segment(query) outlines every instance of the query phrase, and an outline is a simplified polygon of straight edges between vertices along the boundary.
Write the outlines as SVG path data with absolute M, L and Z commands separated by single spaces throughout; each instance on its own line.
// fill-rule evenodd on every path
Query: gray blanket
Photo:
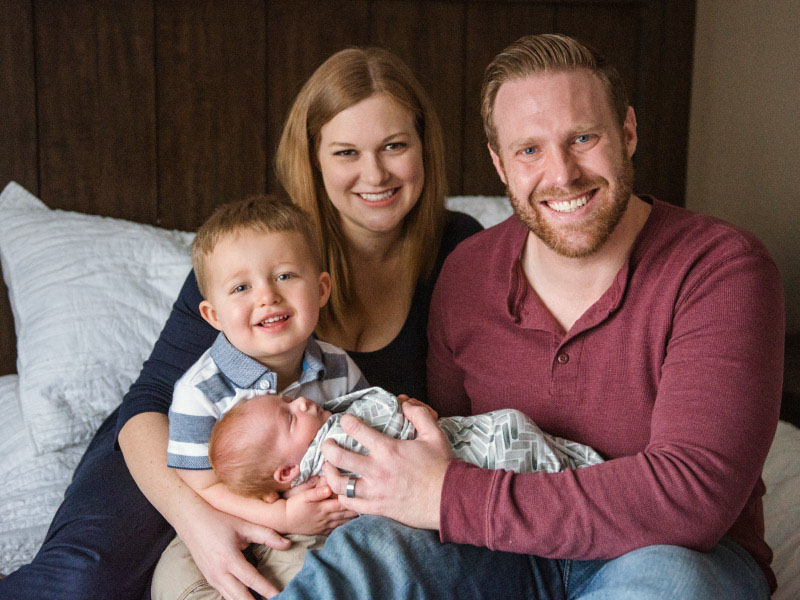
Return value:
M 518 410 L 504 409 L 479 415 L 463 417 L 450 417 L 439 419 L 438 424 L 446 436 L 456 457 L 483 468 L 511 470 L 517 472 L 532 472 L 541 471 L 554 472 L 597 464 L 604 461 L 593 449 L 585 445 L 546 434 L 529 418 Z M 333 439 L 342 447 L 366 455 L 368 450 L 344 432 L 340 424 L 342 415 L 348 413 L 360 418 L 371 427 L 382 433 L 398 439 L 414 439 L 417 431 L 404 416 L 395 396 L 378 387 L 372 387 L 324 402 L 322 407 L 334 413 L 319 431 L 300 463 L 300 474 L 292 485 L 296 485 L 319 473 L 325 460 L 320 451 L 324 439 Z

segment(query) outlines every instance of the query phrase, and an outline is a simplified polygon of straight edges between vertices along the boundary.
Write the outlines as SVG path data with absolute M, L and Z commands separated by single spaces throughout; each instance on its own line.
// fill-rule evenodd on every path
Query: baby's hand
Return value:
M 312 475 L 308 480 L 283 492 L 282 497 L 287 500 L 292 497 L 304 491 L 318 487 L 325 486 L 327 485 L 325 478 L 318 475 Z
M 294 491 L 302 486 L 293 487 L 293 494 L 286 501 L 286 532 L 312 535 L 317 534 L 328 534 L 336 527 L 355 517 L 357 513 L 343 508 L 327 484 L 313 486 L 310 481 L 305 483 L 308 487 L 298 492 Z
M 404 403 L 408 402 L 416 405 L 425 407 L 427 409 L 434 419 L 438 419 L 439 417 L 438 413 L 430 406 L 414 398 L 410 398 L 407 394 L 401 394 L 397 396 L 397 398 L 400 404 L 401 408 Z
M 261 496 L 261 500 L 269 504 L 276 502 L 279 498 L 279 494 L 275 491 L 271 490 Z

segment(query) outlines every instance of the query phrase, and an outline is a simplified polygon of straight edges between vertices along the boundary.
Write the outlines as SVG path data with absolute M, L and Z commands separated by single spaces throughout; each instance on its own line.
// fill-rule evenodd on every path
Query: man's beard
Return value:
M 527 203 L 523 203 L 513 195 L 512 190 L 507 186 L 506 191 L 515 214 L 544 244 L 559 255 L 569 258 L 582 258 L 593 254 L 603 246 L 619 223 L 627 207 L 632 192 L 634 173 L 632 164 L 628 156 L 623 156 L 614 176 L 615 187 L 603 178 L 577 180 L 569 189 L 550 189 L 531 193 Z M 546 199 L 573 198 L 594 189 L 609 195 L 611 201 L 601 206 L 594 206 L 591 218 L 574 225 L 552 226 L 543 216 L 543 211 L 549 210 L 540 204 Z M 591 204 L 600 198 L 592 198 Z

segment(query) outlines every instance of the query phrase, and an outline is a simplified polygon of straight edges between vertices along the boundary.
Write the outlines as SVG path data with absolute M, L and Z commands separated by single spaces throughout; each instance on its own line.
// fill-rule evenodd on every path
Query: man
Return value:
M 397 574 L 373 559 L 358 558 L 361 578 L 370 579 L 374 569 L 392 592 L 401 596 L 579 598 L 768 598 L 775 581 L 763 532 L 761 471 L 778 419 L 783 355 L 783 298 L 778 270 L 762 245 L 750 235 L 724 223 L 633 194 L 631 160 L 637 144 L 636 121 L 616 72 L 597 54 L 565 36 L 545 35 L 524 37 L 495 58 L 485 74 L 482 109 L 492 160 L 507 189 L 516 216 L 465 241 L 449 258 L 439 279 L 430 314 L 428 374 L 430 403 L 443 415 L 513 408 L 526 412 L 545 431 L 593 446 L 608 461 L 598 466 L 556 474 L 519 474 L 481 469 L 451 458 L 429 415 L 411 404 L 406 412 L 421 434 L 412 442 L 388 441 L 353 418 L 341 421 L 346 431 L 372 451 L 366 458 L 329 445 L 324 452 L 333 465 L 363 475 L 356 481 L 328 466 L 325 475 L 348 509 L 392 518 L 412 527 L 439 531 L 443 546 L 380 520 L 356 520 L 333 534 L 325 551 L 374 556 L 383 547 Z M 305 582 L 313 579 L 326 552 L 307 561 Z M 512 556 L 527 562 L 516 572 Z M 354 579 L 353 570 L 342 569 L 342 577 Z M 364 527 L 375 527 L 374 541 Z

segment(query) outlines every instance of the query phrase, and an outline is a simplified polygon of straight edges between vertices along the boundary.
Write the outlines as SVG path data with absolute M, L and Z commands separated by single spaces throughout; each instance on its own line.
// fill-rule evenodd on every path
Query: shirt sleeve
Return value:
M 179 381 L 175 389 L 172 405 L 169 410 L 169 439 L 167 451 L 167 463 L 169 467 L 196 470 L 207 470 L 211 468 L 208 452 L 211 431 L 221 415 L 211 400 L 195 386 Z
M 673 325 L 654 400 L 648 446 L 641 452 L 582 469 L 553 474 L 543 473 L 521 474 L 483 469 L 452 460 L 446 474 L 441 505 L 441 540 L 468 543 L 506 551 L 582 559 L 610 558 L 647 545 L 668 544 L 708 551 L 725 535 L 752 540 L 755 515 L 742 513 L 749 500 L 764 493 L 760 475 L 777 423 L 782 385 L 784 321 L 783 296 L 779 274 L 773 262 L 763 254 L 748 252 L 696 271 L 687 277 L 673 309 Z M 432 369 L 447 369 L 446 342 L 434 327 L 432 334 Z M 450 393 L 460 393 L 457 374 L 436 375 Z
M 172 398 L 175 383 L 183 374 L 212 344 L 218 332 L 200 317 L 199 305 L 202 300 L 193 271 L 185 282 L 150 356 L 144 364 L 139 376 L 123 399 L 117 421 L 117 435 L 128 420 L 137 414 L 145 412 L 153 412 L 167 414 Z

